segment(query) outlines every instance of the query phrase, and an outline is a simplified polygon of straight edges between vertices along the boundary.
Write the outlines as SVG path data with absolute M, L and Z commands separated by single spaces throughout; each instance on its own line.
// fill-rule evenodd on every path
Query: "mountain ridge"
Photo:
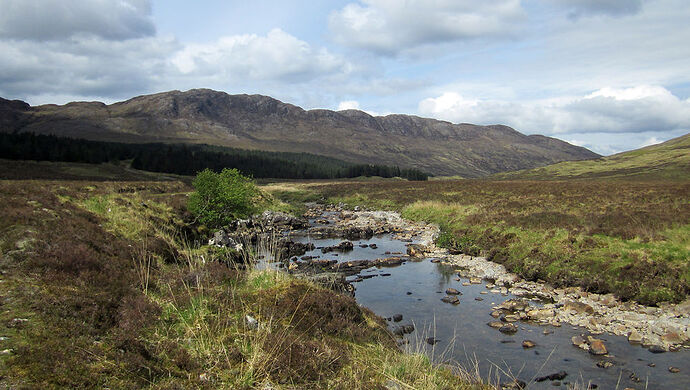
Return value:
M 478 177 L 498 172 L 537 167 L 560 161 L 600 157 L 591 151 L 550 137 L 525 135 L 505 125 L 482 126 L 465 123 L 454 123 L 411 115 L 397 114 L 374 116 L 359 110 L 334 111 L 323 109 L 308 110 L 264 95 L 234 95 L 206 89 L 194 89 L 187 91 L 172 91 L 138 96 L 109 105 L 99 102 L 73 102 L 63 105 L 49 105 L 32 106 L 20 101 L 0 100 L 0 124 L 5 132 L 30 132 L 99 140 L 127 142 L 161 142 L 206 143 L 239 148 L 314 153 L 348 161 L 413 167 L 436 174 Z

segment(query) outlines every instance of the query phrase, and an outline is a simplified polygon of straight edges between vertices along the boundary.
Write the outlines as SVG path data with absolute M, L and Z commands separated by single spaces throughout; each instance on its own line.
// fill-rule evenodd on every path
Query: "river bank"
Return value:
M 612 294 L 598 294 L 585 292 L 579 287 L 556 288 L 545 283 L 527 281 L 508 271 L 503 265 L 490 262 L 484 257 L 469 256 L 464 254 L 452 254 L 446 249 L 437 247 L 433 242 L 440 232 L 438 226 L 421 222 L 415 222 L 404 219 L 396 212 L 384 211 L 347 211 L 339 207 L 323 209 L 333 212 L 339 212 L 340 216 L 336 223 L 345 228 L 355 227 L 359 228 L 374 227 L 377 232 L 394 232 L 397 238 L 405 240 L 413 237 L 421 244 L 415 247 L 413 257 L 434 257 L 440 262 L 456 266 L 458 277 L 469 279 L 481 278 L 492 282 L 488 285 L 492 294 L 511 294 L 529 299 L 535 298 L 549 303 L 522 307 L 517 312 L 520 319 L 555 325 L 564 323 L 585 328 L 592 333 L 606 332 L 627 337 L 633 343 L 666 351 L 690 347 L 690 299 L 678 304 L 663 303 L 656 307 L 645 306 L 631 301 L 623 302 Z M 318 213 L 319 208 L 313 208 L 309 216 Z M 496 310 L 506 310 L 497 306 Z

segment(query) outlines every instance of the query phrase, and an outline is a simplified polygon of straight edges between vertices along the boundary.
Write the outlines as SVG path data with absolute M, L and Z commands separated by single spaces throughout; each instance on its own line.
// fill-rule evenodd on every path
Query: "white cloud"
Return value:
M 360 106 L 358 102 L 353 100 L 349 100 L 351 101 L 342 101 L 338 104 L 337 111 L 348 110 L 359 110 Z
M 356 3 L 350 3 L 340 10 L 332 13 L 329 20 L 329 26 L 337 41 L 350 46 L 362 48 L 386 55 L 396 54 L 412 47 L 428 44 L 432 44 L 484 37 L 506 36 L 514 32 L 526 16 L 519 0 L 501 0 L 476 2 L 467 0 L 407 0 L 403 2 L 396 0 L 362 0 Z
M 662 142 L 664 142 L 656 137 L 650 137 L 641 144 L 640 147 L 644 147 L 654 145 Z
M 151 0 L 42 0 L 38 1 L 20 0 L 3 0 L 0 15 L 0 38 L 37 40 L 41 41 L 58 40 L 79 35 L 97 36 L 104 39 L 117 40 L 137 38 L 155 35 L 155 27 L 151 18 Z
M 215 42 L 207 44 L 194 44 L 188 45 L 173 56 L 172 62 L 182 74 L 208 75 L 227 80 L 254 79 L 258 80 L 275 79 L 297 80 L 310 79 L 320 75 L 334 73 L 348 73 L 352 68 L 348 62 L 324 49 L 315 49 L 305 42 L 279 29 L 273 29 L 265 36 L 259 36 L 254 34 L 238 35 L 221 38 Z
M 437 97 L 431 97 L 421 101 L 418 108 L 420 113 L 455 122 L 466 122 L 484 124 L 503 123 L 529 133 L 537 133 L 566 135 L 570 133 L 639 133 L 652 131 L 664 132 L 690 129 L 690 100 L 681 100 L 661 86 L 637 86 L 629 88 L 603 88 L 581 97 L 569 97 L 521 102 L 494 100 L 483 100 L 466 98 L 456 92 L 446 92 Z

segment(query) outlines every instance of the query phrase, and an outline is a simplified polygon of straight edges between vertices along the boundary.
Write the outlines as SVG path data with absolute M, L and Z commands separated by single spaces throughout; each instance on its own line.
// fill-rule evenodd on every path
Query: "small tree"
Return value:
M 255 211 L 253 200 L 258 193 L 258 189 L 250 178 L 244 176 L 236 169 L 225 168 L 220 174 L 216 173 L 208 169 L 199 172 L 192 183 L 195 190 L 191 195 L 188 202 L 188 209 L 196 216 L 197 220 L 212 228 L 218 228 L 227 225 L 234 220 L 247 217 Z

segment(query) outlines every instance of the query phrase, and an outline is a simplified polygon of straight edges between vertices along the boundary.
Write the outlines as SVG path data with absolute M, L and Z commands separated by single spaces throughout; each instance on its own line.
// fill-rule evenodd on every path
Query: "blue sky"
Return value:
M 231 93 L 265 94 L 302 107 L 338 109 L 358 108 L 375 115 L 402 113 L 431 117 L 458 123 L 507 124 L 526 134 L 548 134 L 606 155 L 659 142 L 690 132 L 690 4 L 687 0 L 375 0 L 313 1 L 299 0 L 209 1 L 155 0 L 2 0 L 0 19 L 0 96 L 38 104 L 88 100 L 114 102 L 138 95 L 177 89 L 210 88 Z

